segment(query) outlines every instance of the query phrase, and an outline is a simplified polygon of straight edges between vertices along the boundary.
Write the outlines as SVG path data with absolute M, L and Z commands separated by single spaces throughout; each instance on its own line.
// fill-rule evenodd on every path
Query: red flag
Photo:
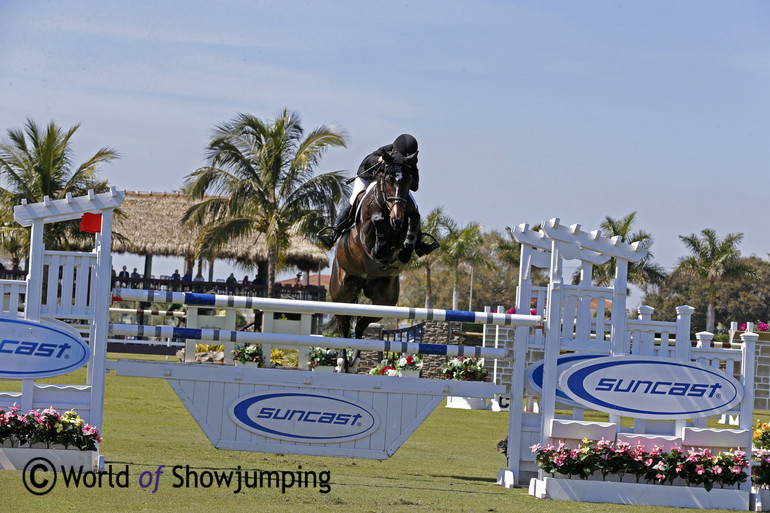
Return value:
M 84 213 L 81 219 L 80 230 L 81 232 L 94 233 L 99 233 L 101 229 L 102 214 Z

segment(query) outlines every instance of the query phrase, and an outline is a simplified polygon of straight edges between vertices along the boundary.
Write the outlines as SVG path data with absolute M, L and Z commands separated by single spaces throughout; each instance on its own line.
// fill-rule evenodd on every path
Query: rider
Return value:
M 378 172 L 383 162 L 382 156 L 386 152 L 390 154 L 398 153 L 404 156 L 413 156 L 411 170 L 412 176 L 409 191 L 417 191 L 419 186 L 419 172 L 417 165 L 418 142 L 411 134 L 400 134 L 393 143 L 379 148 L 364 158 L 358 169 L 349 200 L 344 205 L 338 215 L 334 226 L 327 227 L 319 231 L 317 235 L 327 249 L 331 249 L 348 224 L 351 211 L 360 192 L 365 191 Z M 421 232 L 415 243 L 415 252 L 420 256 L 430 253 L 438 247 L 438 243 L 434 240 L 429 243 L 423 242 Z M 409 194 L 417 210 L 417 205 L 411 192 Z

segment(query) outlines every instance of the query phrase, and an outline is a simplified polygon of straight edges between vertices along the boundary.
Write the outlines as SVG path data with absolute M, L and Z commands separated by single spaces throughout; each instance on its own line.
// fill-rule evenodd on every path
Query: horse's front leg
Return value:
M 408 263 L 412 256 L 420 229 L 420 216 L 418 211 L 415 210 L 408 213 L 408 221 L 406 238 L 402 247 L 398 254 L 398 260 L 403 263 Z
M 374 212 L 370 218 L 375 230 L 375 245 L 372 252 L 372 255 L 375 260 L 385 260 L 388 252 L 388 245 L 385 237 L 388 223 L 388 219 L 380 212 Z

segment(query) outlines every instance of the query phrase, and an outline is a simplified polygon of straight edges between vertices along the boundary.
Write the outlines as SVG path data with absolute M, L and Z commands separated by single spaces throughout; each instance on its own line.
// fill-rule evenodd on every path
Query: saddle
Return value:
M 374 181 L 368 185 L 366 190 L 363 191 L 358 195 L 344 220 L 343 220 L 339 230 L 340 235 L 350 231 L 357 223 L 362 221 L 362 207 L 364 198 L 371 192 L 376 185 Z

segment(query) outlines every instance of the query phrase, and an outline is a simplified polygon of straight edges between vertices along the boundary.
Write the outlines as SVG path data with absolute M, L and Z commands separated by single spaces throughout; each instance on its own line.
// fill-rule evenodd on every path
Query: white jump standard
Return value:
M 79 361 L 88 364 L 87 385 L 56 385 L 36 383 L 34 379 L 50 376 L 51 347 L 27 356 L 30 363 L 20 392 L 0 392 L 0 407 L 76 409 L 86 421 L 101 429 L 106 371 L 113 370 L 119 375 L 166 379 L 214 446 L 230 450 L 376 459 L 388 459 L 447 396 L 490 398 L 510 397 L 507 467 L 501 471 L 497 482 L 506 486 L 530 486 L 530 492 L 537 497 L 710 508 L 749 509 L 750 480 L 740 489 L 712 489 L 709 493 L 701 486 L 669 486 L 585 481 L 546 477 L 536 466 L 529 446 L 577 442 L 584 437 L 645 445 L 675 443 L 684 448 L 709 448 L 715 452 L 739 447 L 750 451 L 756 333 L 743 333 L 740 350 L 692 346 L 689 339 L 692 307 L 680 306 L 675 321 L 652 321 L 652 308 L 640 307 L 638 320 L 627 317 L 627 266 L 647 255 L 643 248 L 551 220 L 537 233 L 524 224 L 511 230 L 522 249 L 515 309 L 526 313 L 534 306 L 540 315 L 531 315 L 375 306 L 117 288 L 112 297 L 132 301 L 178 303 L 193 307 L 259 309 L 265 313 L 334 314 L 485 323 L 486 347 L 393 342 L 309 336 L 309 322 L 303 334 L 256 333 L 225 330 L 113 324 L 109 322 L 112 214 L 125 196 L 113 189 L 108 193 L 16 206 L 15 217 L 20 224 L 32 227 L 28 281 L 0 280 L 0 318 L 5 324 L 30 323 L 30 344 L 49 343 L 35 334 L 53 326 L 72 335 L 70 323 L 88 324 L 88 342 Z M 405 378 L 177 362 L 106 360 L 108 332 L 116 335 L 178 338 L 231 344 L 245 342 L 281 347 L 323 347 L 413 353 L 472 356 L 496 359 L 492 383 Z M 42 237 L 44 224 L 73 219 L 94 211 L 102 214 L 101 233 L 96 235 L 94 252 L 46 251 Z M 615 391 L 626 392 L 630 380 L 650 383 L 637 386 L 641 394 L 657 395 L 667 401 L 657 414 L 647 403 L 616 399 Z M 614 258 L 616 265 L 613 287 L 592 286 L 592 267 Z M 705 417 L 717 413 L 740 419 L 738 429 L 709 429 Z M 563 271 L 565 260 L 580 261 L 581 283 L 572 286 Z M 549 269 L 549 286 L 540 288 L 531 283 L 534 269 Z M 583 414 L 588 408 L 609 413 L 609 422 L 586 422 Z M 0 359 L 0 378 L 13 377 L 12 358 Z M 670 370 L 677 367 L 702 381 L 697 383 Z M 536 398 L 539 408 L 522 409 Z M 274 316 L 264 316 L 268 329 Z M 687 401 L 671 401 L 683 393 Z M 14 345 L 6 341 L 3 352 Z

